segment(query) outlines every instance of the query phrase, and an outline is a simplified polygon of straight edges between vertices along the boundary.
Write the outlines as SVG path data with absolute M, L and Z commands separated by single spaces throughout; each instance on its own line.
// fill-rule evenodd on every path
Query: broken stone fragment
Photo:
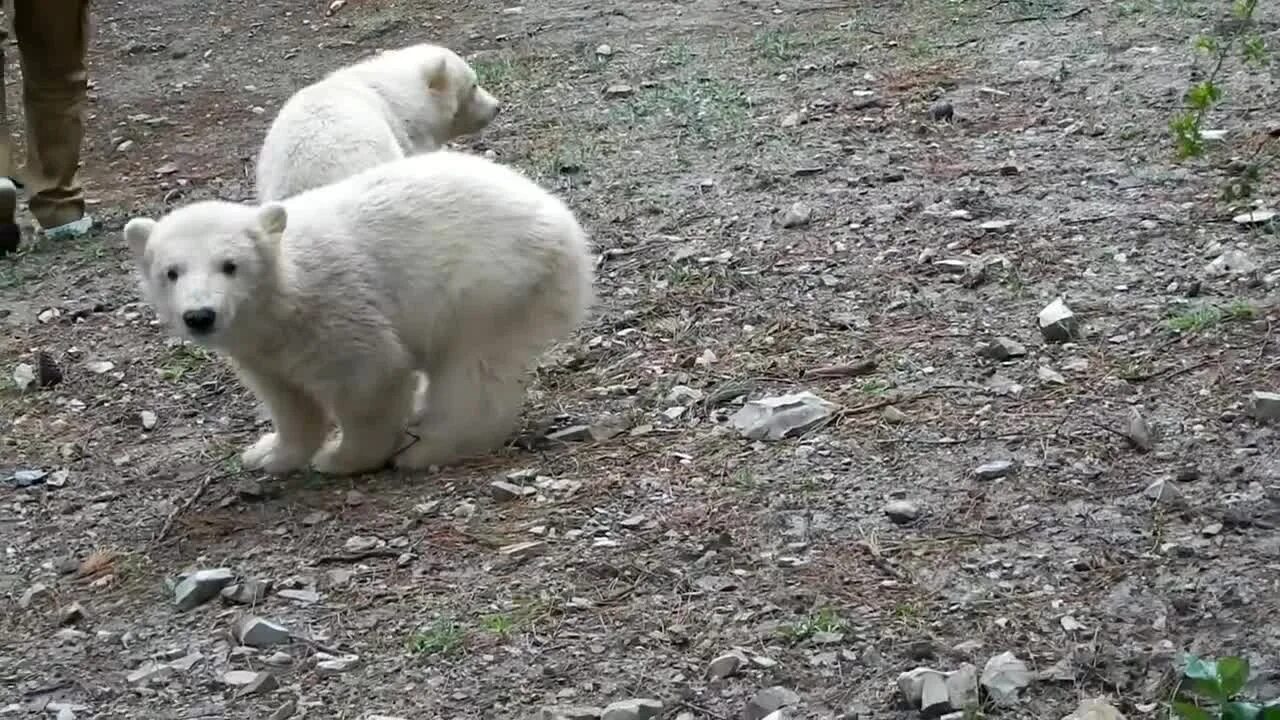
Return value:
M 984 667 L 981 677 L 981 683 L 989 699 L 996 705 L 1002 707 L 1010 707 L 1018 704 L 1020 691 L 1030 685 L 1033 677 L 1026 665 L 1011 652 L 1005 652 L 991 658 Z
M 829 419 L 839 406 L 821 398 L 809 391 L 804 392 L 778 396 L 772 396 L 750 401 L 730 417 L 730 422 L 744 437 L 753 440 L 778 441 L 801 433 Z
M 224 587 L 231 583 L 234 578 L 234 574 L 229 568 L 218 568 L 206 570 L 199 570 L 185 577 L 174 589 L 175 603 L 181 610 L 190 610 L 206 602 L 219 594 Z
M 1248 414 L 1256 420 L 1265 421 L 1271 421 L 1280 419 L 1280 394 L 1266 391 L 1253 391 L 1250 396 L 1248 406 Z
M 240 619 L 233 628 L 233 634 L 237 641 L 246 646 L 258 648 L 264 648 L 290 641 L 290 634 L 288 630 L 281 626 L 256 616 L 247 616 Z
M 1077 336 L 1079 332 L 1079 320 L 1062 299 L 1058 297 L 1041 311 L 1038 316 L 1038 323 L 1042 335 L 1046 341 L 1056 343 L 1065 343 Z
M 645 698 L 637 698 L 613 703 L 605 707 L 601 715 L 601 720 L 648 720 L 659 717 L 663 711 L 664 705 L 660 700 Z

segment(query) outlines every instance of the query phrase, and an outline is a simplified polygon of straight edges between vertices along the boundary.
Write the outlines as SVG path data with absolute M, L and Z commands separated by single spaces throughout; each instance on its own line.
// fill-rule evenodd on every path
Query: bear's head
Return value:
M 283 205 L 272 203 L 259 207 L 219 201 L 205 201 L 186 206 L 156 220 L 139 216 L 128 221 L 122 231 L 140 275 L 142 292 L 166 326 L 200 344 L 230 350 L 271 300 L 276 287 L 276 262 L 280 239 L 288 220 Z
M 403 48 L 396 53 L 415 68 L 432 102 L 438 124 L 435 140 L 441 144 L 456 137 L 477 132 L 488 126 L 498 114 L 501 106 L 500 101 L 479 83 L 479 79 L 475 69 L 454 51 L 437 45 L 423 43 Z

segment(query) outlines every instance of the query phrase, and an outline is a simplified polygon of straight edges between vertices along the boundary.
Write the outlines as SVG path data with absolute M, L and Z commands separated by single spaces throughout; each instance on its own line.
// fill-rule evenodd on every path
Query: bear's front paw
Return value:
M 406 434 L 407 441 L 399 447 L 403 448 L 392 459 L 392 463 L 395 468 L 401 470 L 422 470 L 432 466 L 444 465 L 453 460 L 457 459 L 458 455 L 454 448 L 437 437 L 427 434 L 416 437 Z
M 386 466 L 386 457 L 355 451 L 349 445 L 345 445 L 339 439 L 328 442 L 315 456 L 312 461 L 312 465 L 316 471 L 325 474 L 340 475 L 355 474 L 378 470 Z
M 278 433 L 268 433 L 241 454 L 241 462 L 246 470 L 262 470 L 271 474 L 284 474 L 304 467 L 308 459 L 305 452 L 280 444 Z

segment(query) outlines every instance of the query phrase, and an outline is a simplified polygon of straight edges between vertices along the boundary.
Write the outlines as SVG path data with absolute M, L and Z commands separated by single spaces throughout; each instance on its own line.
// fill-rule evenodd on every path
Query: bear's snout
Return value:
M 216 321 L 217 313 L 211 308 L 206 307 L 197 309 L 185 311 L 182 315 L 182 319 L 187 328 L 195 333 L 205 333 L 209 331 L 213 328 Z

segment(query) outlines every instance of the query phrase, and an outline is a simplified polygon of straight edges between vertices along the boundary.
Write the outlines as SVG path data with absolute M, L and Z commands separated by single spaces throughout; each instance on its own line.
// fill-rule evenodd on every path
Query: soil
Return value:
M 79 718 L 533 718 L 542 707 L 659 698 L 667 718 L 738 718 L 758 690 L 780 684 L 801 696 L 792 718 L 911 718 L 894 679 L 918 665 L 950 670 L 1011 651 L 1037 675 L 1015 708 L 987 707 L 987 717 L 1061 718 L 1083 697 L 1106 696 L 1131 718 L 1162 714 L 1184 652 L 1249 656 L 1264 695 L 1279 673 L 1280 468 L 1274 427 L 1248 414 L 1250 392 L 1280 390 L 1276 235 L 1238 224 L 1217 195 L 1236 158 L 1253 154 L 1278 116 L 1277 70 L 1228 68 L 1224 106 L 1209 122 L 1228 133 L 1202 160 L 1176 163 L 1167 125 L 1198 65 L 1190 38 L 1213 28 L 1226 4 L 1169 0 L 1114 2 L 608 3 L 351 2 L 331 17 L 318 2 L 168 0 L 97 6 L 84 177 L 100 227 L 82 242 L 39 242 L 0 262 L 0 538 L 0 594 L 0 716 L 50 716 L 65 702 Z M 126 218 L 205 198 L 249 199 L 255 147 L 288 93 L 376 49 L 435 40 L 467 54 L 506 108 L 490 129 L 460 144 L 522 168 L 571 203 L 598 246 L 601 302 L 589 324 L 540 366 L 524 414 L 524 443 L 431 474 L 265 478 L 238 470 L 234 454 L 266 429 L 252 398 L 220 359 L 172 339 L 141 300 L 120 231 Z M 219 567 L 320 598 L 268 596 L 252 612 L 287 626 L 296 639 L 265 651 L 238 649 L 229 632 L 241 609 L 217 600 L 180 612 L 170 585 L 184 571 Z M 842 407 L 827 424 L 779 442 L 746 441 L 725 420 L 745 400 L 807 390 Z M 1082 321 L 1080 337 L 1063 345 L 1042 338 L 1036 313 L 1060 295 Z M 37 366 L 42 355 L 61 369 L 61 382 L 22 393 L 7 380 L 19 362 Z M 271 671 L 280 688 L 244 694 L 223 683 L 228 670 Z M 708 663 L 738 646 L 753 659 L 728 679 L 707 679 Z M 998 335 L 1025 344 L 1027 354 L 996 362 L 976 349 Z M 193 667 L 139 683 L 129 673 L 195 653 Z M 618 429 L 585 440 L 549 441 L 546 432 L 578 424 Z M 1235 247 L 1256 267 L 1214 275 L 1205 265 Z M 1279 14 L 1264 2 L 1260 30 L 1275 48 Z M 509 478 L 536 491 L 510 500 L 490 487 Z M 346 670 L 326 669 L 319 654 L 359 656 Z M 976 467 L 1011 460 L 1009 474 L 985 480 Z M 1129 440 L 1135 412 L 1149 428 L 1150 442 Z M 344 550 L 353 535 L 374 539 L 363 557 Z M 9 108 L 21 106 L 10 52 Z M 84 617 L 61 626 L 62 612 L 75 601 Z M 1276 184 L 1263 180 L 1258 197 L 1276 203 Z

